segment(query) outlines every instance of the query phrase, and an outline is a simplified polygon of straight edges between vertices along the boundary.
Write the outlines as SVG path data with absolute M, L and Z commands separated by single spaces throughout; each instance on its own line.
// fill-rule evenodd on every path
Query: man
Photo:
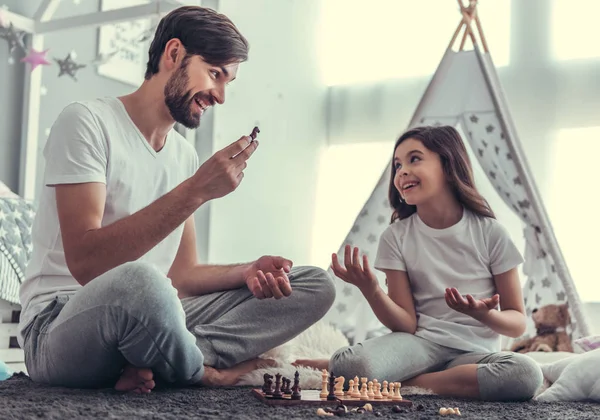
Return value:
M 290 260 L 266 255 L 251 263 L 227 266 L 198 265 L 196 254 L 193 212 L 205 203 L 234 191 L 242 180 L 247 162 L 259 145 L 246 135 L 214 155 L 200 167 L 195 150 L 173 128 L 175 121 L 193 129 L 199 125 L 202 113 L 215 103 L 223 104 L 225 86 L 236 78 L 239 64 L 247 59 L 248 43 L 228 18 L 203 7 L 180 7 L 161 19 L 151 46 L 145 80 L 138 90 L 127 96 L 72 103 L 64 109 L 53 126 L 44 151 L 47 163 L 37 216 L 33 228 L 33 252 L 21 290 L 22 311 L 19 337 L 31 379 L 44 383 L 76 387 L 114 386 L 117 390 L 147 393 L 155 386 L 155 379 L 174 384 L 235 385 L 240 375 L 258 367 L 257 356 L 293 338 L 323 316 L 333 303 L 335 293 L 331 278 L 324 271 L 313 267 L 293 268 Z

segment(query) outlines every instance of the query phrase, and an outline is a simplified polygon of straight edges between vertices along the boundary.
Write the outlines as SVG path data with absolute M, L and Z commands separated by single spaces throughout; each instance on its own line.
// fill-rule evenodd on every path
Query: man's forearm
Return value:
M 227 290 L 229 290 L 246 286 L 244 276 L 244 272 L 249 268 L 252 263 L 229 265 L 203 265 L 199 264 L 183 273 L 173 273 L 172 278 L 173 285 L 177 288 L 180 298 L 192 296 L 197 296 Z
M 83 285 L 102 274 L 124 263 L 137 260 L 164 239 L 187 219 L 203 202 L 199 199 L 194 199 L 189 192 L 190 188 L 188 180 L 144 208 L 133 214 L 104 227 L 86 232 L 78 245 L 69 258 L 71 272 L 79 283 Z
M 479 321 L 483 323 L 499 334 L 514 338 L 522 335 L 526 328 L 526 318 L 522 313 L 511 309 L 501 311 L 497 310 L 491 310 L 483 317 Z

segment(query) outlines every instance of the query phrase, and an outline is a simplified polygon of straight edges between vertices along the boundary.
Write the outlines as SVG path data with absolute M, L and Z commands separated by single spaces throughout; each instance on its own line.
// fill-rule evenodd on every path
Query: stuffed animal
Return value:
M 573 352 L 571 340 L 565 330 L 566 326 L 570 324 L 570 317 L 567 304 L 555 305 L 557 304 L 550 304 L 538 309 L 534 309 L 532 313 L 532 318 L 537 330 L 536 336 L 518 341 L 513 344 L 511 351 L 522 353 L 543 351 L 544 352 L 553 352 L 558 351 L 569 352 Z

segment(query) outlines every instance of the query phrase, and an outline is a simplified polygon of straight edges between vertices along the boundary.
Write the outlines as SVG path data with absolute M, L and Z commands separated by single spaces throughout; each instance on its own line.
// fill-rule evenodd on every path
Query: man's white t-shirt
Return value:
M 52 185 L 96 182 L 106 184 L 106 200 L 102 222 L 103 227 L 111 224 L 142 209 L 170 191 L 183 181 L 193 175 L 199 166 L 199 159 L 193 146 L 173 129 L 168 133 L 164 147 L 156 153 L 130 118 L 122 102 L 117 98 L 102 98 L 94 100 L 70 103 L 60 114 L 52 128 L 44 150 L 46 164 L 42 189 L 37 214 L 32 227 L 32 238 L 33 250 L 20 291 L 22 309 L 19 330 L 19 341 L 23 347 L 22 332 L 38 313 L 57 295 L 75 293 L 82 287 L 72 276 L 66 264 L 57 211 L 55 189 Z M 183 228 L 183 224 L 138 260 L 154 265 L 166 275 L 171 267 L 180 244 Z
M 522 263 L 523 258 L 511 239 L 506 229 L 495 219 L 479 216 L 465 209 L 461 220 L 449 228 L 435 229 L 425 224 L 416 213 L 407 218 L 391 224 L 381 235 L 375 265 L 378 270 L 398 270 L 407 272 L 413 296 L 417 317 L 417 329 L 415 335 L 444 346 L 466 351 L 487 353 L 501 351 L 501 338 L 499 334 L 473 318 L 449 308 L 444 297 L 446 288 L 455 287 L 464 296 L 469 293 L 476 299 L 492 297 L 496 292 L 493 276 L 509 271 Z

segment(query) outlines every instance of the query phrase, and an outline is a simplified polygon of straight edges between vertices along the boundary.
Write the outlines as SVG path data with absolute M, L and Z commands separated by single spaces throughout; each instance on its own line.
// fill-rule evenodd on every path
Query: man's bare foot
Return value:
M 138 393 L 149 393 L 155 387 L 155 383 L 153 379 L 153 373 L 150 369 L 144 368 L 138 368 L 128 364 L 124 369 L 119 379 L 115 385 L 115 390 Z
M 275 361 L 268 359 L 262 359 L 258 358 L 243 362 L 230 368 L 224 369 L 216 369 L 209 366 L 205 366 L 204 374 L 200 383 L 205 386 L 213 387 L 220 386 L 233 386 L 237 384 L 241 376 L 252 371 L 262 368 L 274 366 L 277 365 Z
M 292 365 L 297 367 L 300 366 L 308 367 L 319 370 L 328 369 L 329 367 L 329 360 L 327 359 L 299 359 L 292 363 Z

